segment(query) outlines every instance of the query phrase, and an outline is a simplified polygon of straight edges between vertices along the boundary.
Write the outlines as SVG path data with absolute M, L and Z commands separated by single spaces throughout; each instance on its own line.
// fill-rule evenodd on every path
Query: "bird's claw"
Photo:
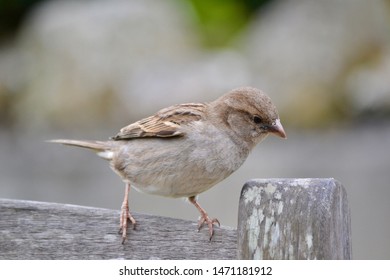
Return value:
M 205 224 L 209 225 L 208 226 L 210 238 L 208 239 L 211 241 L 214 234 L 214 230 L 213 228 L 214 224 L 218 224 L 216 225 L 220 226 L 220 222 L 215 218 L 211 219 L 206 213 L 206 215 L 202 215 L 199 220 L 198 225 L 198 230 L 199 232 L 204 225 Z
M 129 220 L 132 225 L 132 229 L 135 230 L 136 226 L 136 221 L 130 213 L 128 207 L 124 206 L 121 210 L 120 223 L 120 228 L 118 233 L 121 234 L 122 234 L 122 244 L 124 244 L 127 238 L 127 228 L 128 222 Z

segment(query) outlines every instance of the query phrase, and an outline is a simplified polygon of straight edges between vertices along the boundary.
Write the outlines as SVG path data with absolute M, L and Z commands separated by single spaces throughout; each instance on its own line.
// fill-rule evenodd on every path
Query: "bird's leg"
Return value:
M 205 223 L 207 223 L 209 230 L 210 238 L 210 242 L 212 238 L 214 232 L 213 230 L 213 226 L 214 224 L 218 224 L 219 227 L 220 225 L 220 224 L 217 218 L 212 219 L 210 218 L 205 210 L 200 206 L 195 197 L 196 196 L 192 196 L 188 198 L 191 203 L 197 208 L 201 215 L 198 225 L 198 231 L 202 228 Z
M 120 233 L 122 233 L 122 244 L 124 244 L 124 243 L 127 238 L 127 225 L 129 219 L 132 225 L 133 225 L 133 229 L 135 229 L 136 223 L 135 219 L 132 216 L 129 211 L 128 200 L 130 188 L 130 184 L 126 182 L 125 194 L 121 209 L 120 224 L 119 234 Z

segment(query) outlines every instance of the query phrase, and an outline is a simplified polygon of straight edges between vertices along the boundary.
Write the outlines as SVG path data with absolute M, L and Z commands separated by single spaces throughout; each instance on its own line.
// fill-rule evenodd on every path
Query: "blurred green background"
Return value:
M 0 0 L 0 197 L 57 202 L 118 209 L 123 196 L 123 187 L 120 179 L 107 167 L 107 163 L 86 151 L 47 144 L 43 141 L 52 138 L 107 139 L 124 126 L 173 103 L 210 101 L 238 86 L 249 85 L 260 88 L 269 94 L 278 108 L 288 135 L 286 142 L 272 137 L 257 147 L 244 165 L 233 175 L 200 197 L 200 204 L 225 225 L 236 226 L 239 193 L 244 182 L 252 178 L 281 177 L 334 177 L 346 186 L 352 214 L 353 255 L 355 259 L 390 259 L 390 224 L 388 216 L 390 212 L 390 32 L 390 0 L 384 0 L 244 0 L 166 0 L 100 0 L 66 1 Z M 132 192 L 129 205 L 133 211 L 196 220 L 198 215 L 195 208 L 183 201 L 150 196 Z

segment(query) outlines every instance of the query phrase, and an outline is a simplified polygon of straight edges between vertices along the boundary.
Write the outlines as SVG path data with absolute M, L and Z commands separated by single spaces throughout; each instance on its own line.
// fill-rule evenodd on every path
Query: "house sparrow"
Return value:
M 99 156 L 109 161 L 110 166 L 122 179 L 126 185 L 124 198 L 121 210 L 119 233 L 122 233 L 122 243 L 126 241 L 128 220 L 135 229 L 136 221 L 129 212 L 128 199 L 130 187 L 144 193 L 176 198 L 185 197 L 197 208 L 200 213 L 198 231 L 207 223 L 211 241 L 213 234 L 213 224 L 221 225 L 218 220 L 210 218 L 206 212 L 198 203 L 196 197 L 227 177 L 241 166 L 248 156 L 250 151 L 270 133 L 286 139 L 286 134 L 281 124 L 277 111 L 270 98 L 260 90 L 250 87 L 242 87 L 233 90 L 214 101 L 209 103 L 189 103 L 171 106 L 159 111 L 154 115 L 141 120 L 122 128 L 119 133 L 107 141 L 60 140 L 51 140 L 51 142 L 91 149 Z

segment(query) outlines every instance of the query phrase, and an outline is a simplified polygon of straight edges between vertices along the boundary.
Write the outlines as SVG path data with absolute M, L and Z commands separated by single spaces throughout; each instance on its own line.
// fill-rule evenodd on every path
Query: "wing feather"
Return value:
M 185 132 L 182 127 L 203 118 L 206 104 L 202 103 L 188 103 L 186 104 L 175 105 L 161 110 L 154 115 L 140 120 L 121 129 L 119 133 L 111 138 L 114 140 L 123 140 L 136 138 L 153 137 L 159 137 L 163 138 L 180 136 L 184 136 Z

